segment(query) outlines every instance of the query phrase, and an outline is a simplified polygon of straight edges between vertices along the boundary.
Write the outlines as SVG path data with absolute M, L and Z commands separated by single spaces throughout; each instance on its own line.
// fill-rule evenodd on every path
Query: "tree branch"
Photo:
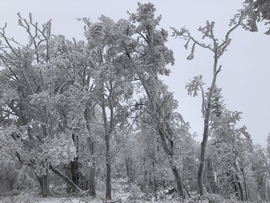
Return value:
M 61 178 L 70 186 L 76 191 L 81 193 L 84 191 L 78 187 L 73 181 L 60 171 L 56 168 L 50 164 L 49 168 L 53 171 L 51 172 L 53 172 Z

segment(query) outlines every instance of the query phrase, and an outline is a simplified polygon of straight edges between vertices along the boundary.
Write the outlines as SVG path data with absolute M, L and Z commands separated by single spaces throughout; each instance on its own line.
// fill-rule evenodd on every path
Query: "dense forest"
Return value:
M 7 24 L 0 29 L 0 153 L 0 198 L 7 202 L 19 202 L 28 195 L 28 202 L 35 197 L 80 197 L 112 202 L 205 202 L 270 201 L 270 135 L 268 139 L 266 148 L 253 144 L 252 137 L 245 126 L 238 127 L 242 113 L 226 108 L 226 99 L 222 95 L 222 84 L 218 84 L 218 77 L 222 72 L 222 65 L 219 60 L 231 44 L 231 34 L 237 29 L 245 29 L 253 32 L 257 31 L 257 22 L 270 23 L 270 2 L 266 0 L 246 1 L 231 20 L 230 28 L 222 39 L 216 39 L 214 29 L 215 22 L 208 22 L 197 30 L 201 31 L 202 39 L 195 39 L 187 28 L 166 30 L 160 27 L 161 16 L 155 16 L 156 9 L 152 3 L 138 4 L 137 12 L 129 13 L 129 18 L 116 21 L 102 15 L 97 22 L 92 22 L 87 18 L 78 19 L 84 26 L 85 40 L 67 39 L 62 35 L 54 35 L 51 31 L 51 20 L 39 26 L 30 12 L 27 18 L 18 14 L 18 26 L 23 28 L 28 37 L 29 43 L 22 45 L 6 34 Z M 198 47 L 212 53 L 213 59 L 212 75 L 209 88 L 204 84 L 203 75 L 194 76 L 186 86 L 187 95 L 201 97 L 201 111 L 203 119 L 203 135 L 200 143 L 194 139 L 195 135 L 189 132 L 191 127 L 178 110 L 178 103 L 161 78 L 170 75 L 169 65 L 174 65 L 174 52 L 165 45 L 170 34 L 178 40 L 185 40 L 185 48 L 189 51 L 188 60 L 192 60 Z M 264 34 L 270 34 L 270 30 Z

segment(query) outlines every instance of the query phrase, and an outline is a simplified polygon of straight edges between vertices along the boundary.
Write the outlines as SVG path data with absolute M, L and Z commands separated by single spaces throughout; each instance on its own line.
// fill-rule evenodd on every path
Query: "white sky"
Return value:
M 228 49 L 221 59 L 220 64 L 223 68 L 219 75 L 217 83 L 223 90 L 223 95 L 228 109 L 243 112 L 241 125 L 246 125 L 251 136 L 255 144 L 260 144 L 266 147 L 266 138 L 270 132 L 270 71 L 269 67 L 270 61 L 270 37 L 263 34 L 266 29 L 262 24 L 258 33 L 251 33 L 239 28 L 232 35 L 232 42 Z M 134 13 L 137 8 L 137 1 L 133 0 L 50 0 L 43 1 L 39 0 L 1 0 L 0 25 L 2 28 L 7 21 L 8 24 L 7 33 L 22 43 L 26 41 L 23 29 L 17 26 L 17 13 L 20 12 L 23 17 L 27 18 L 30 11 L 33 15 L 33 20 L 41 24 L 52 18 L 52 30 L 53 34 L 63 34 L 70 40 L 73 36 L 77 39 L 83 39 L 83 26 L 82 22 L 78 22 L 75 18 L 84 17 L 88 17 L 95 23 L 98 18 L 102 14 L 116 20 L 123 18 L 128 19 L 127 10 Z M 216 22 L 215 29 L 216 36 L 224 37 L 228 29 L 229 21 L 242 5 L 243 0 L 160 0 L 140 0 L 141 3 L 152 2 L 157 7 L 156 15 L 162 14 L 161 26 L 170 32 L 169 27 L 179 28 L 186 26 L 197 39 L 201 38 L 200 33 L 196 29 L 200 26 L 204 26 L 207 20 Z M 195 59 L 191 61 L 185 60 L 189 53 L 183 46 L 183 41 L 179 39 L 170 38 L 167 46 L 174 51 L 176 63 L 172 68 L 171 76 L 165 81 L 174 93 L 175 97 L 179 102 L 179 112 L 183 115 L 185 120 L 190 122 L 192 128 L 191 132 L 197 132 L 200 140 L 203 128 L 203 121 L 201 117 L 201 98 L 195 98 L 187 96 L 187 92 L 184 88 L 186 83 L 195 76 L 202 74 L 205 82 L 208 86 L 210 82 L 210 78 L 212 67 L 212 55 L 208 50 L 204 50 L 197 47 L 195 55 Z

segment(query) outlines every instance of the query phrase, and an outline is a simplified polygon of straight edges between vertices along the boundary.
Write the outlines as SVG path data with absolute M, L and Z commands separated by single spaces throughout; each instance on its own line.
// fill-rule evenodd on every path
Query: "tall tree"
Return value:
M 72 138 L 75 143 L 77 153 L 77 157 L 71 162 L 71 176 L 77 184 L 83 184 L 85 188 L 88 188 L 89 195 L 94 196 L 96 195 L 95 188 L 95 137 L 93 133 L 95 127 L 94 123 L 96 103 L 91 96 L 94 90 L 93 77 L 94 73 L 93 58 L 94 56 L 92 52 L 88 50 L 87 44 L 83 41 L 76 41 L 74 38 L 73 41 L 66 40 L 64 36 L 57 36 L 51 43 L 58 54 L 54 54 L 51 58 L 54 63 L 55 69 L 52 69 L 48 72 L 47 77 L 51 84 L 54 84 L 56 94 L 52 99 L 57 109 L 57 111 L 60 116 L 59 120 L 62 121 L 61 129 L 69 132 L 72 136 Z M 88 186 L 84 183 L 85 179 L 80 171 L 79 162 L 88 162 L 89 166 L 88 172 L 85 175 L 89 176 Z
M 55 167 L 60 164 L 72 160 L 76 155 L 70 133 L 69 133 L 62 115 L 61 110 L 65 111 L 65 106 L 61 104 L 59 98 L 63 92 L 72 81 L 71 80 L 65 81 L 59 77 L 58 80 L 53 73 L 59 73 L 57 68 L 60 66 L 60 62 L 54 59 L 61 54 L 63 46 L 53 39 L 51 32 L 51 22 L 44 23 L 41 30 L 36 23 L 33 22 L 31 13 L 29 16 L 29 21 L 23 18 L 18 13 L 19 21 L 19 26 L 23 27 L 29 38 L 29 42 L 25 46 L 20 44 L 12 38 L 8 37 L 5 32 L 6 26 L 1 29 L 0 35 L 4 42 L 1 46 L 0 63 L 4 69 L 1 73 L 1 84 L 3 87 L 1 100 L 8 113 L 13 116 L 17 129 L 13 129 L 17 133 L 19 137 L 12 137 L 17 141 L 18 147 L 16 151 L 17 158 L 24 164 L 28 165 L 35 169 L 36 174 L 39 178 L 43 196 L 48 196 L 49 190 L 48 174 L 50 169 L 62 178 L 76 190 L 81 190 L 76 185 Z M 13 133 L 8 133 L 11 137 Z
M 126 35 L 122 35 L 122 44 L 125 51 L 126 59 L 135 76 L 141 83 L 144 93 L 143 105 L 148 119 L 156 133 L 159 137 L 164 151 L 169 159 L 170 168 L 175 178 L 177 189 L 179 196 L 184 197 L 183 183 L 180 171 L 175 161 L 175 149 L 176 145 L 175 141 L 179 135 L 177 132 L 177 126 L 182 125 L 186 125 L 180 114 L 176 113 L 177 103 L 173 98 L 173 94 L 168 91 L 167 86 L 163 84 L 159 77 L 161 75 L 169 75 L 169 70 L 165 67 L 168 63 L 174 64 L 173 52 L 166 47 L 165 44 L 168 35 L 166 31 L 163 29 L 158 30 L 157 27 L 161 19 L 161 16 L 155 18 L 155 9 L 154 5 L 150 3 L 146 4 L 142 4 L 138 3 L 138 8 L 136 13 L 130 14 L 130 21 L 133 23 L 131 27 L 126 27 Z
M 198 46 L 211 51 L 213 55 L 214 60 L 212 70 L 212 77 L 210 86 L 206 96 L 203 88 L 202 75 L 195 77 L 193 81 L 186 86 L 189 95 L 193 96 L 197 96 L 199 90 L 201 90 L 202 96 L 202 111 L 204 120 L 203 129 L 203 138 L 201 144 L 201 151 L 199 168 L 198 173 L 198 177 L 197 175 L 198 181 L 199 191 L 200 195 L 204 195 L 203 178 L 203 173 L 205 162 L 206 148 L 209 135 L 209 123 L 214 100 L 213 99 L 218 74 L 221 70 L 222 65 L 219 65 L 219 59 L 227 49 L 231 41 L 230 34 L 240 25 L 241 21 L 237 23 L 226 33 L 225 38 L 221 44 L 214 34 L 214 22 L 207 21 L 206 26 L 198 29 L 202 34 L 204 39 L 208 39 L 212 42 L 209 44 L 205 44 L 204 42 L 200 42 L 194 38 L 186 28 L 183 28 L 179 31 L 173 28 L 173 36 L 178 37 L 182 37 L 187 40 L 185 47 L 188 48 L 189 43 L 192 43 L 191 54 L 186 58 L 191 61 L 194 57 L 195 47 Z
M 29 102 L 30 96 L 40 92 L 42 87 L 43 87 L 41 75 L 37 70 L 35 72 L 32 64 L 33 60 L 37 63 L 41 61 L 45 63 L 48 61 L 48 51 L 46 47 L 50 38 L 50 30 L 51 22 L 44 24 L 44 30 L 42 31 L 32 22 L 32 18 L 30 14 L 30 23 L 21 18 L 19 14 L 19 25 L 25 29 L 30 39 L 28 46 L 23 46 L 19 44 L 13 39 L 8 38 L 5 33 L 6 27 L 2 28 L 0 34 L 2 39 L 5 43 L 1 44 L 1 66 L 5 68 L 1 75 L 5 79 L 1 81 L 5 87 L 3 96 L 10 111 L 18 118 L 16 123 L 20 126 L 26 126 L 33 118 L 41 123 L 48 124 L 49 118 L 45 112 L 48 112 L 45 108 L 32 105 Z M 47 196 L 48 190 L 47 177 L 47 173 L 39 174 L 41 183 L 43 196 Z M 42 124 L 42 131 L 36 133 L 36 134 L 40 140 L 49 135 L 50 128 Z M 13 89 L 13 95 L 7 99 L 6 94 L 9 89 Z M 29 138 L 33 138 L 31 131 L 35 130 L 29 127 L 28 132 Z M 29 27 L 33 27 L 36 32 L 36 36 L 32 34 Z M 14 45 L 16 44 L 20 46 L 17 49 Z M 43 50 L 36 50 L 42 46 Z M 45 54 L 45 57 L 41 58 L 41 54 Z M 31 47 L 33 44 L 35 52 Z M 42 40 L 43 43 L 37 43 Z M 40 40 L 37 39 L 39 34 Z
M 128 21 L 121 20 L 116 23 L 108 17 L 100 16 L 99 22 L 91 24 L 88 20 L 84 20 L 88 27 L 85 33 L 88 41 L 88 48 L 93 54 L 94 59 L 93 64 L 95 73 L 93 79 L 94 91 L 93 98 L 100 108 L 102 113 L 102 119 L 101 124 L 104 129 L 105 150 L 106 164 L 106 198 L 111 200 L 111 146 L 110 141 L 116 129 L 120 129 L 126 126 L 129 113 L 128 104 L 133 95 L 134 84 L 132 83 L 134 79 L 130 74 L 129 70 L 125 70 L 123 58 L 123 50 L 121 50 L 122 40 L 120 37 L 123 33 L 122 27 L 127 25 Z

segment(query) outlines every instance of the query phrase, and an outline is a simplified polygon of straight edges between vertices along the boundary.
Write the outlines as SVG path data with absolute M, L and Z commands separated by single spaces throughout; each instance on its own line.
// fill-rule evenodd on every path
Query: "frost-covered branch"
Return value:
M 192 60 L 194 58 L 195 46 L 196 45 L 209 50 L 214 53 L 217 53 L 218 58 L 219 57 L 226 51 L 226 49 L 230 43 L 231 42 L 230 35 L 237 27 L 241 25 L 242 19 L 240 18 L 238 22 L 226 33 L 225 38 L 221 44 L 218 43 L 218 39 L 215 38 L 214 33 L 214 28 L 215 22 L 211 22 L 211 24 L 208 20 L 205 27 L 199 27 L 198 30 L 199 31 L 203 34 L 202 39 L 208 38 L 212 41 L 212 45 L 210 44 L 206 45 L 206 44 L 195 39 L 188 30 L 184 27 L 180 29 L 180 31 L 174 28 L 170 28 L 173 30 L 172 36 L 176 37 L 175 38 L 179 37 L 184 39 L 188 41 L 187 42 L 184 46 L 187 50 L 190 42 L 194 42 L 191 48 L 191 52 L 189 56 L 187 58 L 188 60 Z

